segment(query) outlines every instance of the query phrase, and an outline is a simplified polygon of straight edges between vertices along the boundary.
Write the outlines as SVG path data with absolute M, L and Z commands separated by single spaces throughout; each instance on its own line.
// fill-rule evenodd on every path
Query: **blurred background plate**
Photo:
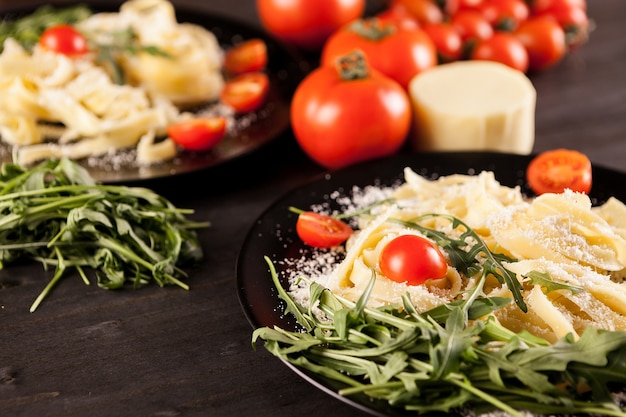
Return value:
M 96 180 L 106 183 L 134 182 L 161 178 L 208 169 L 249 154 L 279 137 L 289 129 L 289 107 L 293 93 L 298 84 L 310 69 L 309 65 L 297 52 L 268 35 L 260 29 L 225 16 L 213 15 L 201 10 L 195 10 L 188 6 L 176 6 L 177 21 L 199 24 L 215 34 L 223 49 L 227 48 L 245 39 L 263 38 L 268 48 L 268 66 L 266 71 L 270 77 L 270 91 L 265 105 L 256 112 L 235 117 L 235 127 L 216 148 L 208 152 L 202 153 L 182 152 L 173 160 L 151 166 L 139 166 L 133 162 L 133 151 L 111 157 L 95 158 L 81 162 Z M 3 19 L 14 19 L 34 11 L 37 6 L 0 6 L 0 14 Z M 117 11 L 122 3 L 88 1 L 79 3 L 88 5 L 94 12 L 104 12 Z M 11 162 L 11 148 L 4 144 L 0 144 L 0 162 Z M 57 3 L 48 3 L 55 7 L 66 7 L 72 4 L 67 2 Z

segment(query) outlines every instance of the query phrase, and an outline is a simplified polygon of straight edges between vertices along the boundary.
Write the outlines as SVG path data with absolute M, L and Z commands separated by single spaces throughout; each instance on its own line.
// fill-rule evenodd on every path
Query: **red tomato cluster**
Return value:
M 436 47 L 440 63 L 466 59 L 476 59 L 500 62 L 523 72 L 533 72 L 542 71 L 556 65 L 571 50 L 578 47 L 587 41 L 590 25 L 586 10 L 586 0 L 447 0 L 443 2 L 434 0 L 390 0 L 387 8 L 378 15 L 382 21 L 392 21 L 402 27 L 419 27 L 430 37 Z

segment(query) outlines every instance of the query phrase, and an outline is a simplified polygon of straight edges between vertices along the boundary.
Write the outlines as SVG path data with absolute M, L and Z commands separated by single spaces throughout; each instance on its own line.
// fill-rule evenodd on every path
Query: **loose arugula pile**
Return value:
M 523 417 L 522 410 L 538 414 L 582 414 L 626 417 L 615 394 L 626 385 L 626 333 L 588 328 L 577 341 L 569 335 L 552 344 L 527 332 L 514 333 L 502 326 L 490 313 L 510 303 L 511 299 L 486 296 L 482 289 L 489 275 L 508 286 L 518 307 L 525 312 L 526 306 L 520 293 L 522 283 L 502 263 L 514 260 L 490 251 L 481 238 L 459 219 L 444 215 L 462 232 L 457 240 L 440 232 L 420 226 L 420 220 L 435 214 L 400 223 L 419 230 L 437 241 L 449 254 L 453 266 L 463 273 L 478 277 L 478 283 L 461 299 L 425 312 L 419 312 L 407 293 L 403 298 L 401 305 L 376 308 L 366 306 L 375 281 L 374 271 L 367 289 L 356 303 L 340 297 L 317 283 L 302 277 L 310 286 L 310 299 L 307 306 L 300 305 L 284 288 L 271 260 L 266 258 L 279 298 L 285 302 L 285 314 L 292 314 L 303 329 L 291 331 L 279 328 L 262 327 L 255 330 L 252 339 L 253 347 L 262 339 L 267 350 L 283 360 L 322 378 L 336 381 L 345 387 L 338 392 L 343 396 L 363 396 L 375 404 L 416 414 L 502 411 L 512 416 Z M 546 291 L 558 290 L 577 291 L 582 289 L 553 282 L 547 274 L 532 271 L 524 280 L 543 285 Z
M 87 286 L 90 282 L 87 271 L 94 270 L 98 287 L 106 289 L 119 289 L 129 281 L 135 288 L 155 281 L 159 286 L 174 285 L 188 290 L 188 285 L 180 281 L 188 275 L 180 268 L 198 261 L 204 256 L 196 234 L 197 229 L 207 227 L 207 223 L 191 221 L 185 217 L 191 210 L 177 208 L 170 201 L 146 188 L 97 184 L 84 168 L 69 159 L 47 161 L 28 169 L 15 164 L 4 164 L 0 171 L 0 270 L 12 263 L 31 260 L 40 262 L 46 268 L 55 267 L 54 276 L 31 306 L 30 311 L 34 311 L 68 270 L 76 270 Z

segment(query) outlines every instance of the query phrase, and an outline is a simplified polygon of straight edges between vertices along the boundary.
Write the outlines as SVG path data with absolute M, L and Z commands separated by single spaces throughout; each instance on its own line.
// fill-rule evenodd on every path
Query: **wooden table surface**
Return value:
M 34 314 L 27 310 L 50 276 L 37 265 L 9 267 L 0 272 L 0 415 L 37 417 L 184 416 L 354 416 L 367 415 L 311 386 L 263 349 L 254 350 L 251 346 L 252 328 L 239 306 L 235 270 L 238 252 L 250 227 L 271 203 L 288 191 L 325 172 L 302 154 L 289 131 L 259 151 L 220 167 L 146 184 L 181 206 L 195 209 L 194 219 L 211 221 L 211 227 L 199 232 L 206 259 L 189 273 L 190 290 L 151 287 L 110 292 L 84 285 L 78 277 L 67 277 Z M 626 0 L 589 0 L 588 12 L 596 25 L 589 42 L 552 70 L 530 77 L 537 90 L 535 152 L 560 147 L 575 148 L 587 154 L 594 164 L 626 172 Z M 259 27 L 253 0 L 180 1 L 173 4 L 231 18 Z M 193 188 L 191 194 L 181 190 L 182 185 Z

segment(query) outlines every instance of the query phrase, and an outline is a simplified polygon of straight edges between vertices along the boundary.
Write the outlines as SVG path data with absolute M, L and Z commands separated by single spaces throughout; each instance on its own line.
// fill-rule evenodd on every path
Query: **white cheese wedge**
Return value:
M 528 154 L 532 151 L 535 135 L 535 115 L 536 91 L 530 80 L 521 72 L 499 63 L 487 61 L 460 61 L 434 67 L 415 76 L 409 84 L 408 89 L 414 112 L 414 126 L 411 140 L 414 149 L 428 151 L 445 151 L 484 150 Z

